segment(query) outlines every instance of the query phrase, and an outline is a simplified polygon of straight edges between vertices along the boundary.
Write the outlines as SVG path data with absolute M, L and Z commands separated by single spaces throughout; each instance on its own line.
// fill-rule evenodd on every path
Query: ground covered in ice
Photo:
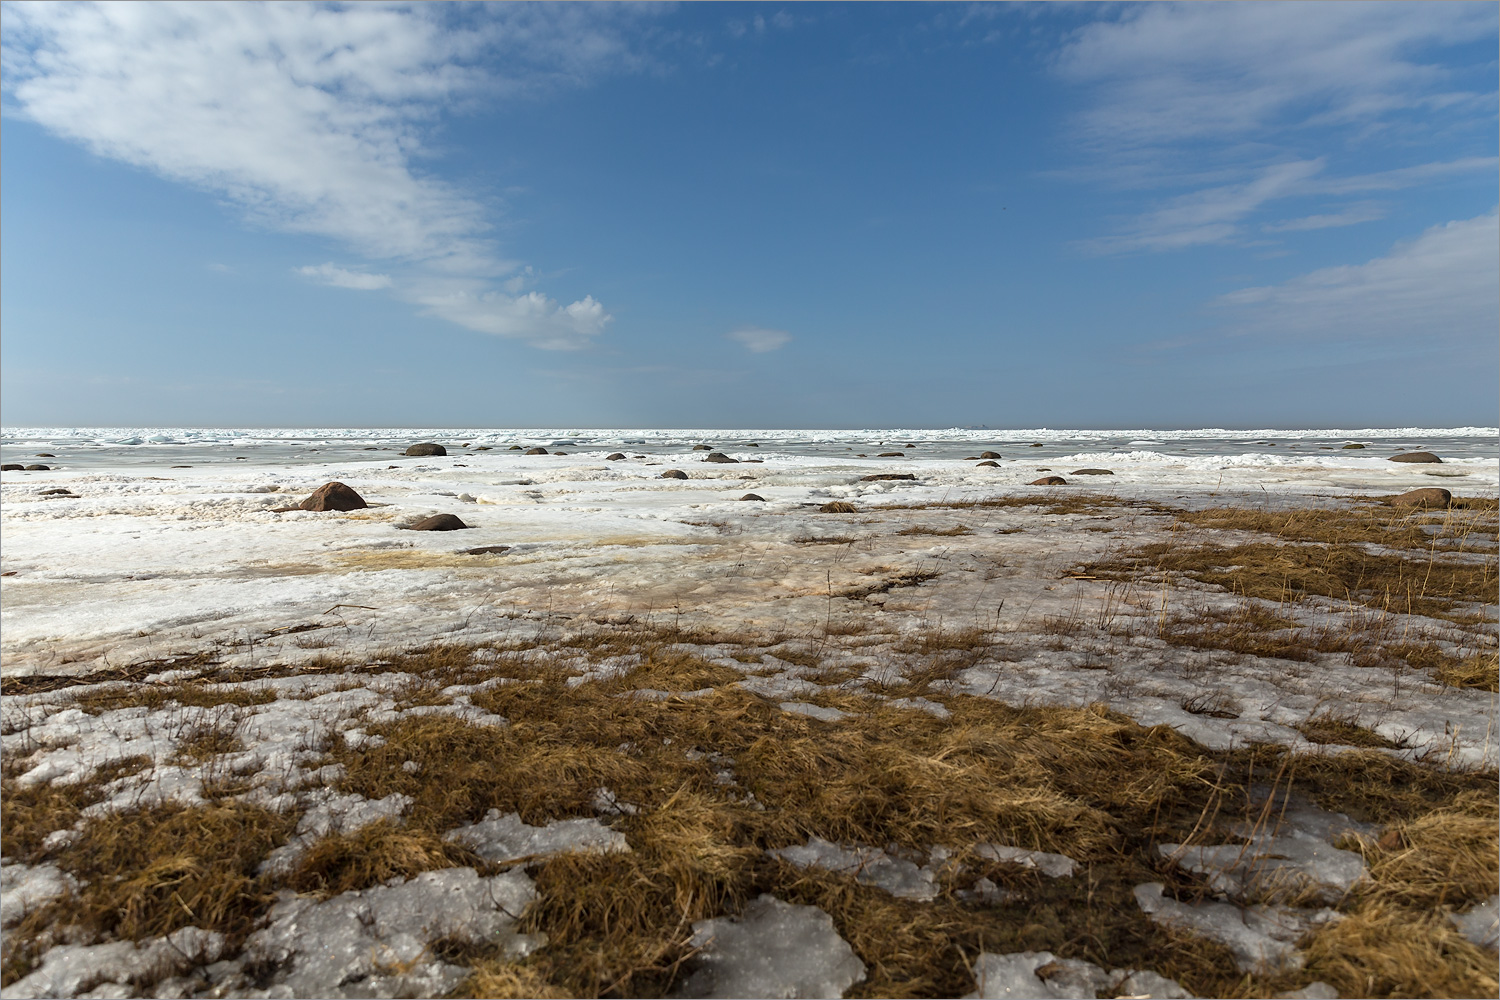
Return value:
M 350 456 L 410 442 L 335 442 L 343 458 L 268 462 L 242 437 L 192 445 L 190 469 L 144 468 L 38 443 L 56 469 L 6 474 L 3 483 L 4 982 L 7 996 L 855 996 L 1487 995 L 1495 991 L 1495 459 L 1472 450 L 1437 463 L 1393 463 L 1378 437 L 1359 450 L 1302 436 L 1250 453 L 1171 454 L 1163 441 L 1017 443 L 952 440 L 669 440 L 594 441 L 467 436 L 436 457 Z M 351 512 L 285 510 L 331 479 L 349 484 L 371 505 Z M 1392 505 L 1382 498 L 1436 484 L 1453 493 L 1451 506 Z M 405 531 L 431 514 L 457 514 L 467 531 Z M 1027 485 L 1056 471 L 1067 486 Z

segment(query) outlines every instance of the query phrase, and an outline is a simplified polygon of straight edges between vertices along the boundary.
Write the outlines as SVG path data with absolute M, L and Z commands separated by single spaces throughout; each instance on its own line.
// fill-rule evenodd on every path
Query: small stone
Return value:
M 1087 469 L 1074 470 L 1073 475 L 1113 475 L 1114 473 L 1110 470 L 1105 469 L 1085 468 Z
M 1402 506 L 1415 506 L 1445 508 L 1451 505 L 1452 497 L 1450 491 L 1440 488 L 1418 488 L 1390 498 L 1388 502 L 1393 505 Z
M 658 478 L 667 479 L 672 479 L 685 480 L 689 478 L 685 471 L 675 470 L 667 470 L 660 474 Z
M 1002 457 L 1000 454 L 993 451 L 983 451 L 979 457 L 982 459 L 1001 459 Z
M 424 519 L 410 526 L 408 530 L 429 531 L 445 531 L 467 529 L 471 527 L 456 516 L 451 514 L 437 514 Z
M 738 460 L 732 458 L 719 452 L 711 452 L 705 457 L 704 461 L 709 463 L 732 464 L 738 464 Z
M 760 447 L 758 443 L 752 442 L 744 443 L 743 447 L 752 447 L 756 448 Z
M 875 474 L 861 477 L 860 482 L 894 481 L 915 481 L 917 477 L 913 474 Z
M 817 509 L 824 513 L 832 513 L 849 514 L 856 513 L 857 509 L 854 505 L 843 501 L 833 501 L 822 505 Z
M 695 444 L 692 449 L 694 451 L 710 451 L 714 450 L 710 446 L 702 444 Z
M 1053 475 L 1043 477 L 1031 482 L 1030 485 L 1043 486 L 1050 486 L 1067 485 L 1067 480 L 1060 476 Z
M 345 511 L 368 508 L 368 504 L 355 490 L 340 482 L 334 481 L 321 486 L 299 504 L 300 509 L 312 511 Z
M 742 501 L 750 501 L 765 502 L 765 498 L 755 493 L 747 493 L 739 499 Z
M 607 461 L 616 461 L 623 460 L 627 457 L 622 453 L 615 452 L 605 457 Z
M 419 457 L 446 456 L 447 452 L 444 446 L 431 442 L 413 444 L 406 449 L 404 453 L 405 457 Z
M 483 546 L 461 550 L 461 554 L 473 555 L 496 554 L 502 554 L 510 549 L 510 546 L 500 545 L 493 545 L 489 546 Z
M 523 450 L 521 446 L 513 444 L 506 449 L 508 450 Z
M 1342 450 L 1364 450 L 1365 445 L 1357 443 L 1350 443 L 1342 446 Z
M 896 451 L 892 452 L 879 453 L 877 457 L 883 458 L 894 457 L 904 457 L 904 452 Z
M 491 446 L 483 445 L 475 446 L 472 450 L 476 452 L 492 450 Z
M 1043 447 L 1043 444 L 1039 443 L 1032 443 L 1029 447 L 1037 448 L 1038 447 Z
M 1431 464 L 1441 464 L 1443 460 L 1431 452 L 1419 451 L 1401 453 L 1390 457 L 1388 461 L 1400 463 Z
M 980 461 L 976 467 L 986 467 L 999 468 L 999 464 L 994 461 Z
M 543 447 L 534 447 L 529 449 L 525 450 L 524 454 L 528 456 L 537 455 L 545 455 L 549 454 L 548 450 Z
M 50 466 L 43 464 L 29 464 L 24 467 L 24 471 L 50 471 Z
M 55 454 L 51 453 L 36 453 L 34 457 L 49 458 L 56 458 Z

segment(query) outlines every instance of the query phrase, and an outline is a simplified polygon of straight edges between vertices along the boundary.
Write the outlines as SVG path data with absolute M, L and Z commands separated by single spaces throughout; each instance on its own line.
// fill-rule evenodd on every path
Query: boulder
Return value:
M 404 455 L 408 457 L 419 457 L 446 456 L 447 452 L 444 446 L 431 442 L 413 444 L 405 450 Z
M 679 470 L 667 470 L 660 474 L 659 478 L 666 479 L 676 479 L 685 480 L 689 478 L 687 474 Z
M 534 447 L 529 449 L 525 450 L 524 454 L 529 456 L 534 455 L 545 455 L 549 454 L 548 450 L 543 447 Z
M 492 450 L 491 446 L 482 445 L 478 446 L 475 446 L 472 450 L 476 452 Z
M 704 461 L 710 463 L 733 464 L 738 464 L 738 460 L 732 458 L 719 452 L 711 452 L 705 457 Z
M 456 516 L 451 514 L 436 514 L 409 526 L 409 530 L 428 531 L 445 531 L 467 529 L 471 527 Z
M 743 447 L 752 447 L 756 448 L 760 447 L 758 443 L 754 442 L 744 443 Z
M 475 555 L 494 554 L 502 554 L 510 549 L 510 546 L 500 545 L 490 545 L 477 547 L 461 550 L 461 554 Z
M 999 465 L 996 461 L 980 461 L 976 467 L 986 467 L 999 468 Z
M 710 451 L 714 450 L 710 446 L 702 444 L 695 444 L 692 449 L 694 451 Z
M 1433 464 L 1442 464 L 1442 459 L 1430 452 L 1419 451 L 1401 453 L 1390 457 L 1388 461 L 1402 463 Z
M 0 471 L 24 471 L 24 465 L 16 463 L 6 463 L 0 466 Z
M 1034 448 L 1039 447 L 1043 447 L 1043 443 L 1033 443 L 1028 446 Z
M 1043 477 L 1031 482 L 1030 485 L 1045 486 L 1067 485 L 1067 480 L 1060 476 L 1053 475 Z
M 742 501 L 750 501 L 765 502 L 765 498 L 757 494 L 751 493 L 747 493 L 739 499 Z
M 904 453 L 900 451 L 880 453 L 876 456 L 882 458 L 895 457 L 904 457 Z
M 1113 475 L 1114 473 L 1110 470 L 1105 469 L 1085 468 L 1086 469 L 1074 470 L 1073 475 Z
M 1364 450 L 1365 445 L 1357 443 L 1350 443 L 1342 446 L 1342 450 Z
M 857 509 L 854 505 L 843 501 L 832 501 L 822 505 L 818 508 L 820 512 L 829 513 L 849 514 L 856 513 Z
M 55 454 L 51 453 L 36 453 L 34 457 L 49 458 L 56 458 Z
M 614 461 L 623 460 L 627 457 L 622 453 L 615 452 L 605 457 L 607 461 Z
M 981 459 L 1001 459 L 1002 457 L 1000 454 L 993 451 L 983 451 L 980 456 Z
M 521 446 L 513 444 L 513 445 L 509 446 L 506 450 L 523 450 Z
M 864 482 L 891 481 L 916 481 L 916 474 L 875 474 L 862 477 L 859 481 Z
M 1413 506 L 1447 508 L 1452 503 L 1452 496 L 1449 490 L 1439 488 L 1419 488 L 1387 499 L 1390 504 L 1401 506 Z
M 340 482 L 334 481 L 321 486 L 299 504 L 300 509 L 312 511 L 345 511 L 368 508 L 368 504 L 355 490 Z
M 50 471 L 50 466 L 43 464 L 29 464 L 24 467 L 24 471 Z

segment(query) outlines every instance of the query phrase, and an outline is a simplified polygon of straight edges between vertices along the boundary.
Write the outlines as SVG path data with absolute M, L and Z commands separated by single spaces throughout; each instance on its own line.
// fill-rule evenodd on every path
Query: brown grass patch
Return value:
M 1309 719 L 1295 727 L 1308 741 L 1319 744 L 1335 744 L 1359 747 L 1396 749 L 1400 745 L 1358 724 L 1356 715 L 1341 715 L 1332 711 L 1327 711 Z
M 901 529 L 896 534 L 902 536 L 937 536 L 950 537 L 968 535 L 973 533 L 969 527 L 960 524 L 944 528 L 922 525 L 916 525 Z

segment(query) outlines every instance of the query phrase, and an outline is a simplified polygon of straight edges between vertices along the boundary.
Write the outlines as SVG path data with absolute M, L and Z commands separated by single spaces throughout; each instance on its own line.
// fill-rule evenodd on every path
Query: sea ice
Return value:
M 864 979 L 866 969 L 847 942 L 836 932 L 831 916 L 817 907 L 789 904 L 765 893 L 747 905 L 742 915 L 694 922 L 690 946 L 701 949 L 694 960 L 695 968 L 677 995 L 687 998 L 840 998 L 851 985 Z
M 851 873 L 859 883 L 881 888 L 897 897 L 926 901 L 936 898 L 938 889 L 933 871 L 907 860 L 892 857 L 882 850 L 866 847 L 845 848 L 815 836 L 810 837 L 806 845 L 795 845 L 766 852 L 799 867 L 815 867 L 839 873 Z
M 501 814 L 498 809 L 491 809 L 481 822 L 451 830 L 444 838 L 468 846 L 486 860 L 496 863 L 512 862 L 522 858 L 572 852 L 625 852 L 630 850 L 625 835 L 604 826 L 593 817 L 551 821 L 542 827 L 530 826 L 521 821 L 518 813 Z

